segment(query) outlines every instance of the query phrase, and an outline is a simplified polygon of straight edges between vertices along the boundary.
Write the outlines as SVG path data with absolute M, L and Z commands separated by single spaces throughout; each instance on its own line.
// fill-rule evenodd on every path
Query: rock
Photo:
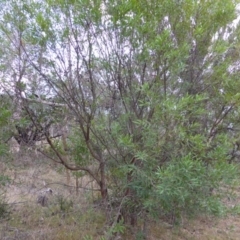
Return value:
M 42 191 L 41 192 L 38 196 L 37 199 L 37 203 L 41 205 L 42 207 L 46 207 L 48 204 L 48 199 L 47 195 L 52 194 L 53 192 L 51 188 L 46 188 L 48 189 L 45 189 Z

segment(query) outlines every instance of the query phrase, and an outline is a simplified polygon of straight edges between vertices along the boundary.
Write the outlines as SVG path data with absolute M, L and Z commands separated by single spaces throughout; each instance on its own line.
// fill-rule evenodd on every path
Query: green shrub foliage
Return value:
M 136 224 L 138 217 L 150 213 L 175 219 L 179 218 L 182 214 L 191 214 L 204 211 L 213 213 L 221 212 L 221 206 L 218 201 L 222 183 L 233 179 L 235 167 L 230 163 L 239 151 L 238 137 L 240 104 L 239 58 L 240 54 L 239 33 L 239 24 L 232 25 L 237 16 L 236 12 L 238 1 L 233 0 L 183 1 L 128 0 L 124 1 L 114 0 L 101 1 L 83 0 L 75 1 L 49 0 L 47 1 L 20 1 L 4 2 L 0 11 L 1 20 L 0 39 L 2 45 L 0 66 L 6 78 L 17 90 L 12 95 L 19 99 L 20 113 L 25 113 L 27 122 L 40 129 L 44 136 L 50 136 L 47 126 L 54 123 L 60 126 L 62 122 L 69 128 L 64 145 L 62 139 L 55 140 L 48 139 L 50 157 L 74 171 L 82 170 L 95 180 L 105 205 L 108 200 L 111 206 L 105 207 L 110 222 L 127 223 Z M 36 92 L 41 94 L 41 98 L 34 98 Z M 22 100 L 23 92 L 28 96 Z M 8 76 L 19 76 L 12 79 Z M 109 212 L 118 215 L 113 217 Z M 65 211 L 65 203 L 62 207 Z
M 182 214 L 193 215 L 197 213 L 207 213 L 221 214 L 224 208 L 220 205 L 221 194 L 219 195 L 220 187 L 227 181 L 235 176 L 237 172 L 236 167 L 230 165 L 226 163 L 216 163 L 212 165 L 207 165 L 203 162 L 198 160 L 193 160 L 192 156 L 189 155 L 185 157 L 177 159 L 169 163 L 165 166 L 159 169 L 156 173 L 157 181 L 154 191 L 155 200 L 159 205 L 158 210 L 160 215 L 164 215 L 164 214 L 176 217 L 180 217 Z

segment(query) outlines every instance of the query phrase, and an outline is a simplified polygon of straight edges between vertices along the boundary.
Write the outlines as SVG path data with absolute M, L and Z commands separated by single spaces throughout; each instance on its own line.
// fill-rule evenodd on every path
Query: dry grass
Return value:
M 91 202 L 93 198 L 93 194 L 89 189 L 96 187 L 93 181 L 87 177 L 82 177 L 79 182 L 81 187 L 77 194 L 76 189 L 76 179 L 73 175 L 68 181 L 66 171 L 60 166 L 52 166 L 46 161 L 39 158 L 32 161 L 30 159 L 21 161 L 22 156 L 16 162 L 16 159 L 9 164 L 0 164 L 1 172 L 8 176 L 13 181 L 5 187 L 7 201 L 11 207 L 11 218 L 7 221 L 2 220 L 0 223 L 0 239 L 43 239 L 47 240 L 60 239 L 80 239 L 87 235 L 94 235 L 95 239 L 103 233 L 103 227 L 105 220 L 100 210 L 91 208 Z M 47 207 L 42 207 L 37 201 L 38 196 L 44 193 L 47 188 L 52 188 L 53 194 L 47 194 L 48 202 Z
M 72 175 L 68 184 L 65 171 L 62 167 L 52 165 L 38 157 L 33 161 L 26 160 L 22 162 L 16 159 L 9 164 L 0 164 L 1 172 L 8 176 L 13 180 L 5 187 L 6 193 L 6 198 L 11 207 L 11 214 L 9 220 L 1 220 L 0 225 L 0 240 L 24 240 L 28 239 L 35 240 L 81 240 L 87 235 L 92 236 L 92 239 L 98 239 L 105 234 L 105 218 L 101 211 L 92 204 L 93 198 L 92 192 L 86 189 L 95 187 L 88 177 L 81 178 L 80 185 L 85 188 L 80 188 L 78 195 L 76 194 L 75 183 L 75 179 Z M 232 212 L 226 216 L 221 218 L 215 218 L 207 216 L 203 216 L 193 220 L 187 220 L 183 219 L 180 227 L 173 227 L 163 222 L 149 221 L 148 228 L 149 235 L 148 240 L 214 240 L 240 239 L 240 190 L 237 186 L 233 189 L 234 195 L 225 199 L 225 203 L 232 208 Z M 53 190 L 53 194 L 47 195 L 48 199 L 48 207 L 43 207 L 36 202 L 37 198 L 40 193 L 49 186 Z M 134 240 L 139 238 L 131 235 L 129 230 L 121 239 L 125 239 Z

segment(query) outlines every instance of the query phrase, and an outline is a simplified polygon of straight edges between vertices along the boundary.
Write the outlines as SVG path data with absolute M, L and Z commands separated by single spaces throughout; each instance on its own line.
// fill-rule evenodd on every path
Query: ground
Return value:
M 6 218 L 0 218 L 0 240 L 24 240 L 28 239 L 35 240 L 82 240 L 100 239 L 108 230 L 105 224 L 105 217 L 94 202 L 97 197 L 97 192 L 90 190 L 96 188 L 94 182 L 86 176 L 79 178 L 79 192 L 76 191 L 76 177 L 71 175 L 70 180 L 65 169 L 60 166 L 55 165 L 38 155 L 30 156 L 26 153 L 20 156 L 18 155 L 12 159 L 7 161 L 2 160 L 0 166 L 1 174 L 7 178 L 5 186 L 1 187 L 2 197 L 7 201 L 10 213 Z M 240 188 L 237 183 L 232 189 L 228 189 L 228 194 L 224 200 L 226 205 L 228 205 L 230 210 L 219 217 L 207 216 L 201 216 L 196 219 L 187 220 L 183 218 L 179 226 L 173 226 L 161 221 L 149 220 L 148 229 L 149 240 L 198 240 L 225 240 L 229 239 L 236 240 L 240 239 Z M 116 239 L 126 239 L 133 240 L 142 238 L 130 235 L 130 232 L 126 231 L 125 235 L 116 237 Z M 45 197 L 45 202 L 38 201 L 40 197 Z

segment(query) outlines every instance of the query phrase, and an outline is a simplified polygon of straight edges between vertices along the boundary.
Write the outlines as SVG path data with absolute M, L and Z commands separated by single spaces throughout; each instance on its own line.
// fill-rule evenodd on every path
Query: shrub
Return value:
M 4 192 L 1 192 L 0 197 L 0 220 L 1 220 L 5 219 L 4 220 L 9 218 L 10 214 L 10 209 L 9 205 L 6 200 L 6 198 Z
M 73 205 L 73 201 L 68 199 L 61 195 L 60 194 L 57 198 L 57 204 L 59 207 L 60 212 L 64 213 L 68 212 L 72 209 Z
M 0 185 L 4 186 L 12 180 L 8 177 L 9 176 L 4 175 L 0 175 Z
M 221 194 L 218 194 L 221 190 L 220 186 L 225 182 L 229 183 L 233 179 L 237 172 L 237 168 L 233 165 L 222 162 L 211 165 L 207 165 L 203 162 L 199 160 L 192 160 L 191 155 L 170 162 L 164 167 L 159 169 L 156 174 L 157 176 L 157 184 L 154 193 L 155 201 L 153 201 L 159 205 L 158 210 L 160 215 L 171 216 L 174 221 L 178 219 L 183 214 L 192 215 L 201 212 L 206 212 L 216 214 L 221 214 L 223 210 L 220 200 L 221 200 Z

